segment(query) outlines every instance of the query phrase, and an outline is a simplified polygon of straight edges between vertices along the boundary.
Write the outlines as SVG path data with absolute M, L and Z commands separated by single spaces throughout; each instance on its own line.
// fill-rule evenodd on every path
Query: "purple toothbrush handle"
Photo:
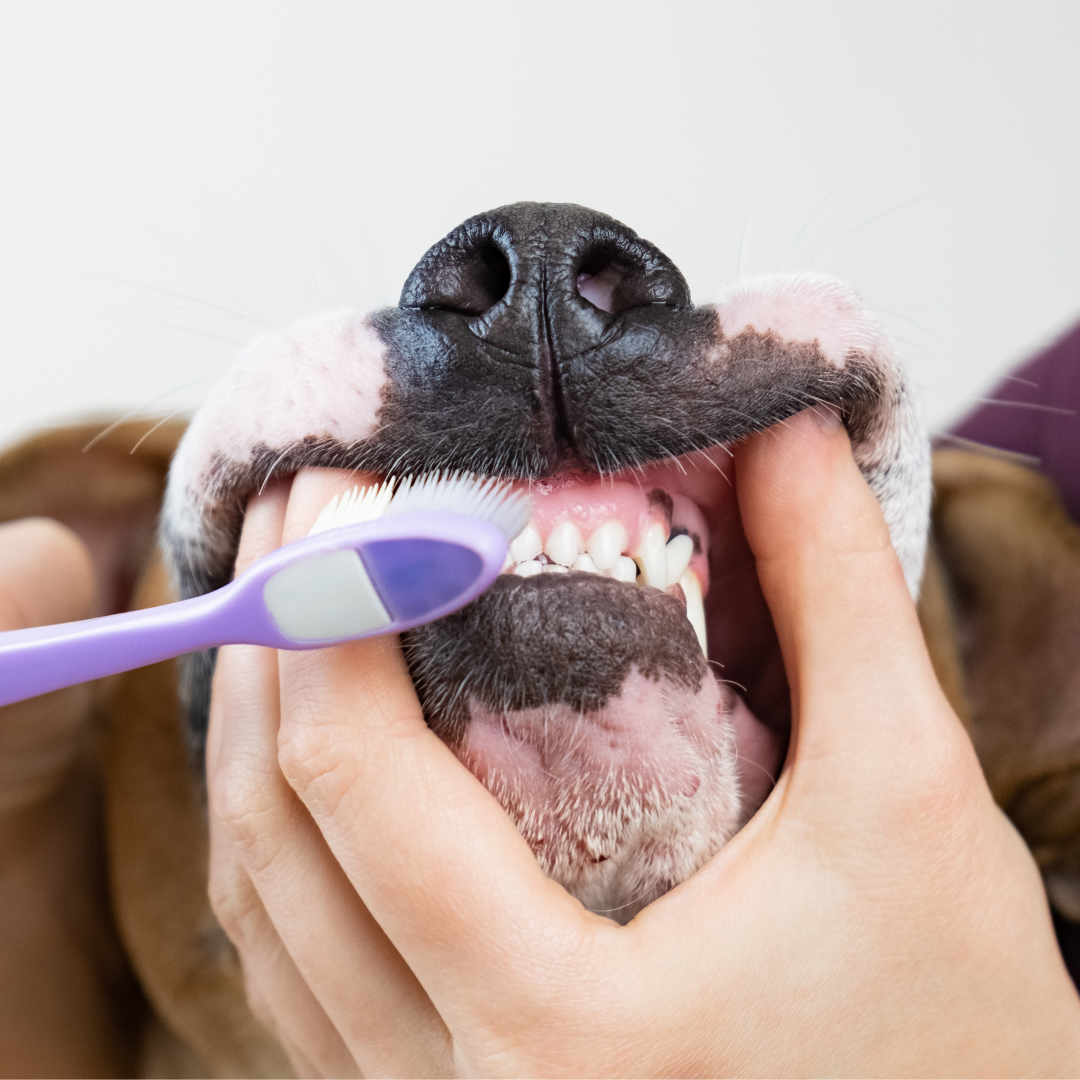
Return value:
M 222 595 L 234 586 L 178 603 L 77 622 L 0 633 L 0 706 L 57 689 L 150 664 L 208 646 L 207 635 L 216 626 L 215 611 L 223 602 Z
M 233 643 L 248 643 L 295 650 L 327 647 L 349 637 L 299 641 L 285 635 L 268 612 L 263 589 L 275 573 L 310 557 L 348 549 L 356 551 L 392 621 L 353 638 L 395 633 L 442 617 L 474 600 L 501 572 L 507 544 L 499 531 L 486 522 L 456 514 L 432 513 L 392 516 L 324 532 L 278 549 L 257 562 L 240 578 L 215 592 L 180 602 L 78 622 L 0 633 L 0 705 L 211 647 Z

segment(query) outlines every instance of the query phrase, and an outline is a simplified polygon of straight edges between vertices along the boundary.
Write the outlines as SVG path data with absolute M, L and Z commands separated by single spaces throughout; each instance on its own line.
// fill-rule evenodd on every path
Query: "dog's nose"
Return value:
M 644 305 L 689 306 L 688 286 L 676 267 L 663 253 L 618 221 L 584 207 L 560 204 L 518 203 L 469 219 L 428 251 L 406 281 L 400 301 L 400 308 L 486 318 L 472 331 L 502 339 L 504 330 L 518 335 L 541 317 L 561 323 L 579 311 L 587 318 L 577 329 L 597 333 L 607 322 L 589 319 L 590 312 L 613 316 Z
M 374 323 L 387 347 L 386 360 L 391 385 L 380 411 L 386 433 L 393 429 L 398 441 L 386 448 L 397 468 L 425 449 L 425 467 L 483 468 L 508 475 L 541 476 L 566 467 L 608 468 L 611 425 L 620 426 L 625 413 L 638 411 L 652 384 L 668 384 L 696 354 L 692 347 L 707 335 L 710 316 L 693 309 L 685 279 L 666 255 L 613 218 L 576 205 L 518 203 L 469 219 L 426 253 L 406 280 L 398 308 L 376 313 Z M 662 418 L 634 450 L 644 460 L 669 453 L 671 423 Z

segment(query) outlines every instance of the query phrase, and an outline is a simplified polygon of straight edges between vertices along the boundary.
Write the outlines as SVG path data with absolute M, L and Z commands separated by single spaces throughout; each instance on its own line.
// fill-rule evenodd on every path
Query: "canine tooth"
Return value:
M 581 532 L 572 521 L 564 521 L 555 527 L 551 532 L 544 547 L 545 554 L 556 563 L 569 568 L 584 548 L 584 543 Z
M 696 575 L 692 571 L 686 570 L 678 582 L 683 591 L 686 601 L 686 611 L 687 617 L 695 632 L 704 655 L 708 656 L 705 619 L 702 594 L 700 584 Z
M 688 566 L 693 553 L 693 541 L 688 535 L 682 534 L 671 539 L 666 546 L 666 579 L 668 585 L 680 581 Z
M 515 563 L 524 563 L 534 559 L 541 552 L 543 547 L 540 535 L 534 524 L 530 521 L 509 546 L 510 555 Z
M 543 566 L 543 573 L 568 573 L 570 568 L 557 563 L 553 563 Z
M 542 564 L 535 560 L 523 561 L 515 567 L 514 572 L 517 576 L 526 577 L 534 576 L 542 572 L 544 568 Z
M 664 590 L 668 584 L 665 528 L 660 522 L 654 522 L 648 526 L 633 557 L 642 570 L 642 584 Z
M 613 567 L 611 576 L 620 581 L 633 583 L 636 579 L 637 573 L 637 565 L 634 560 L 626 556 L 621 556 Z
M 574 561 L 572 570 L 597 574 L 601 572 L 594 561 L 587 553 L 583 553 Z
M 610 520 L 599 527 L 589 538 L 587 544 L 587 552 L 599 570 L 613 570 L 627 545 L 628 535 L 625 526 L 619 520 Z
M 508 552 L 503 564 L 501 572 L 505 573 L 507 571 L 512 569 L 515 564 L 514 560 Z

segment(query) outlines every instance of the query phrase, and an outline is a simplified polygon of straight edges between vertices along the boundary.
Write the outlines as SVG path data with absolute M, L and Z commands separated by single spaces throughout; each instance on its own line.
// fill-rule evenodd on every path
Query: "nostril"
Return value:
M 617 314 L 628 309 L 655 304 L 675 304 L 680 302 L 679 292 L 674 286 L 671 275 L 662 268 L 649 266 L 633 252 L 629 252 L 612 243 L 599 243 L 591 246 L 584 252 L 579 262 L 575 281 L 579 295 L 595 307 L 610 314 Z
M 613 295 L 618 279 L 615 275 L 609 274 L 606 268 L 596 273 L 581 272 L 577 275 L 576 284 L 579 295 L 597 308 L 608 313 L 613 313 Z
M 425 266 L 410 305 L 425 309 L 445 310 L 470 315 L 482 314 L 498 303 L 508 292 L 512 277 L 511 268 L 507 257 L 497 245 L 489 241 L 475 246 L 464 248 L 447 246 Z

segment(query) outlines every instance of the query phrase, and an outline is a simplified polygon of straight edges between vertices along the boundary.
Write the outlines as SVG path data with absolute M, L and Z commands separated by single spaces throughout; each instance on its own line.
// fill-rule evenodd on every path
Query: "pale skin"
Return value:
M 78 686 L 0 708 L 0 1076 L 125 1076 L 134 1066 L 135 1045 L 130 1033 L 138 1021 L 139 995 L 117 939 L 107 900 L 96 721 L 87 707 L 94 688 Z M 35 518 L 0 526 L 0 630 L 87 618 L 94 613 L 95 579 L 90 555 L 76 535 L 55 522 Z
M 934 679 L 914 611 L 876 503 L 855 466 L 844 429 L 806 414 L 739 446 L 735 463 L 742 516 L 782 646 L 795 706 L 792 750 L 776 788 L 750 824 L 702 870 L 622 927 L 591 914 L 545 877 L 502 809 L 426 728 L 396 641 L 378 639 L 305 654 L 233 647 L 220 653 L 209 748 L 212 903 L 243 959 L 251 1002 L 305 1075 L 724 1075 L 1061 1075 L 1080 1071 L 1080 1004 L 1059 955 L 1037 869 L 1016 833 L 993 804 L 969 741 Z M 328 497 L 355 478 L 321 469 L 267 491 L 249 505 L 237 568 L 301 534 Z

